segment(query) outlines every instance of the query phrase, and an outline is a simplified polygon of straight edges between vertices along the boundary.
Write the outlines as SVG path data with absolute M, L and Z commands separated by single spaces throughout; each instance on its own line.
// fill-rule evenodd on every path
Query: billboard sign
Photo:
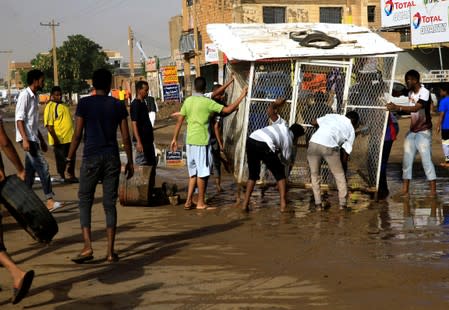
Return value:
M 166 67 L 161 67 L 162 80 L 162 84 L 164 85 L 173 84 L 177 84 L 179 83 L 178 78 L 178 74 L 177 67 L 175 66 L 164 66 Z
M 145 71 L 148 72 L 153 72 L 157 71 L 157 59 L 154 57 L 150 57 L 152 58 L 148 58 L 145 63 Z
M 449 27 L 448 23 L 449 5 L 449 1 L 431 2 L 428 0 L 427 5 L 423 4 L 411 8 L 410 12 L 411 26 L 410 24 L 411 34 L 411 45 L 417 45 L 432 44 L 445 42 L 449 42 Z
M 424 0 L 381 0 L 381 26 L 386 28 L 393 27 L 408 26 L 410 23 L 410 9 L 420 2 L 426 1 Z
M 163 100 L 166 101 L 180 101 L 181 97 L 180 96 L 180 88 L 179 84 L 170 84 L 168 85 L 163 85 Z

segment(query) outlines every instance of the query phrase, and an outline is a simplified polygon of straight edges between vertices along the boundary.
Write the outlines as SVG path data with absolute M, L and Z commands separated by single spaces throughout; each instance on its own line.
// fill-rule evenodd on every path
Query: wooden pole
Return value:
M 185 89 L 184 96 L 186 97 L 191 95 L 192 91 L 191 87 L 190 74 L 191 70 L 190 65 L 190 57 L 189 53 L 185 53 L 183 58 L 184 76 L 184 85 Z M 182 25 L 183 34 L 187 34 L 189 30 L 189 22 L 190 12 L 187 6 L 187 1 L 182 1 L 183 5 L 182 12 L 184 13 L 182 14 L 183 20 L 183 27 Z
M 52 35 L 52 48 L 53 66 L 54 84 L 55 86 L 59 85 L 58 70 L 58 66 L 56 50 L 56 40 L 55 27 L 59 26 L 61 24 L 59 23 L 55 23 L 53 19 L 50 23 L 40 23 L 41 26 L 46 26 L 51 27 Z
M 135 77 L 134 68 L 134 57 L 133 52 L 134 40 L 134 36 L 131 28 L 129 25 L 128 30 L 128 41 L 130 53 L 129 61 L 130 77 L 130 91 L 131 95 L 130 102 L 134 95 L 134 75 Z
M 196 11 L 197 1 L 194 0 L 192 6 L 193 12 L 192 16 L 193 14 L 194 42 L 195 42 L 194 47 L 194 61 L 196 77 L 200 77 L 201 76 L 200 63 L 199 40 L 198 35 L 198 27 Z

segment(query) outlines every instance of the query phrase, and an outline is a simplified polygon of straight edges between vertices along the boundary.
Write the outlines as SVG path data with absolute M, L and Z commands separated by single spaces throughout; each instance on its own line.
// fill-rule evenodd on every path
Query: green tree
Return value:
M 91 78 L 94 71 L 100 68 L 104 68 L 111 69 L 111 67 L 107 62 L 108 58 L 100 45 L 81 35 L 71 35 L 57 50 L 59 78 L 59 83 L 63 91 L 71 94 L 85 90 L 89 87 L 88 80 Z M 46 78 L 46 84 L 49 87 L 53 86 L 53 66 L 51 54 L 39 54 L 32 62 L 33 66 L 44 71 Z
M 43 90 L 44 92 L 48 92 L 51 88 L 53 85 L 53 70 L 52 59 L 51 54 L 47 53 L 41 53 L 36 56 L 31 62 L 33 68 L 39 69 L 44 72 L 44 73 L 46 77 L 46 81 L 45 86 Z M 20 69 L 19 72 L 21 80 L 23 85 L 27 86 L 27 71 Z

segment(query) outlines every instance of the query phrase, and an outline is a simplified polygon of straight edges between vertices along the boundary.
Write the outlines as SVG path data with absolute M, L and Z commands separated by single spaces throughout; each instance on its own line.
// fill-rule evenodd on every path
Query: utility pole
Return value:
M 129 65 L 130 71 L 130 90 L 131 96 L 130 101 L 133 97 L 134 89 L 134 58 L 133 54 L 134 38 L 133 32 L 130 26 L 128 28 L 128 42 L 130 53 L 130 61 Z
M 190 74 L 191 70 L 190 65 L 190 57 L 189 53 L 185 53 L 183 58 L 184 60 L 183 64 L 184 70 L 184 88 L 185 86 L 184 96 L 186 97 L 191 95 L 191 81 Z M 187 5 L 187 1 L 182 1 L 183 8 L 182 9 L 183 14 L 182 19 L 182 26 L 183 34 L 187 34 L 189 30 L 189 24 L 190 10 Z
M 222 85 L 224 84 L 224 61 L 223 52 L 220 50 L 218 50 L 218 83 Z M 220 0 L 220 7 L 221 23 L 224 23 L 224 0 Z
M 7 74 L 6 72 L 8 87 L 8 95 L 7 93 L 8 101 L 8 105 L 12 104 L 11 103 L 11 80 L 10 63 L 10 56 L 12 53 L 12 51 L 10 50 L 0 50 L 0 53 L 4 54 L 8 54 L 7 69 Z
M 58 65 L 56 51 L 56 42 L 55 27 L 60 26 L 60 23 L 55 23 L 53 19 L 51 22 L 47 23 L 42 23 L 41 21 L 40 25 L 43 26 L 51 27 L 52 33 L 52 44 L 53 64 L 54 84 L 56 86 L 60 85 L 59 84 L 58 73 Z
M 197 1 L 195 0 L 193 2 L 192 8 L 193 10 L 193 16 L 194 46 L 194 61 L 196 77 L 200 77 L 201 76 L 200 67 L 200 62 L 199 41 L 198 31 L 197 12 Z

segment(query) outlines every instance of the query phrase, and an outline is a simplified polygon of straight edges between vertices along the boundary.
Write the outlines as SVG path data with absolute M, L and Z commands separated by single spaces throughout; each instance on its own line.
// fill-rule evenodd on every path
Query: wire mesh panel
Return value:
M 267 112 L 269 105 L 279 98 L 283 98 L 287 100 L 285 104 L 278 110 L 278 114 L 288 123 L 291 122 L 290 118 L 292 97 L 295 80 L 295 60 L 288 61 L 257 62 L 254 66 L 254 71 L 248 112 L 247 137 L 253 132 L 271 124 Z M 262 165 L 259 183 L 274 182 L 274 179 L 270 172 Z M 246 165 L 240 175 L 242 180 L 246 180 L 248 171 Z
M 357 134 L 349 167 L 348 184 L 354 188 L 365 188 L 376 190 L 380 171 L 380 164 L 386 127 L 387 123 L 388 113 L 384 107 L 387 102 L 393 86 L 393 79 L 396 61 L 396 55 L 386 55 L 382 56 L 362 57 L 353 59 L 352 73 L 349 87 L 347 109 L 357 111 L 360 117 L 360 125 Z
M 311 124 L 318 118 L 327 114 L 335 113 L 342 114 L 345 109 L 346 100 L 344 100 L 348 73 L 350 66 L 349 62 L 340 61 L 331 63 L 317 62 L 299 63 L 298 68 L 298 87 L 295 89 L 297 93 L 296 97 L 296 104 L 294 113 L 295 117 L 294 122 L 304 125 L 305 135 L 299 141 L 299 145 L 296 154 L 296 159 L 293 167 L 290 173 L 289 181 L 294 184 L 303 185 L 310 183 L 310 172 L 307 161 L 307 148 L 311 137 L 316 130 Z M 322 184 L 335 184 L 325 161 L 323 161 L 321 167 L 321 176 Z
M 254 131 L 270 124 L 267 112 L 268 105 L 281 96 L 288 101 L 278 113 L 290 124 L 299 123 L 305 127 L 306 134 L 300 139 L 295 162 L 290 172 L 289 182 L 298 185 L 306 185 L 310 183 L 310 174 L 306 157 L 308 143 L 315 130 L 311 124 L 313 120 L 330 113 L 344 114 L 350 110 L 357 110 L 361 119 L 361 125 L 357 134 L 348 168 L 348 182 L 350 187 L 376 190 L 377 188 L 383 142 L 388 114 L 384 106 L 393 86 L 393 77 L 396 61 L 396 55 L 354 58 L 350 61 L 327 61 L 319 60 L 306 62 L 299 60 L 260 62 L 242 62 L 228 66 L 228 70 L 233 72 L 236 80 L 232 89 L 228 91 L 229 102 L 233 102 L 240 94 L 241 89 L 246 85 L 250 85 L 246 102 L 242 104 L 237 112 L 225 118 L 224 125 L 224 134 L 225 152 L 234 164 L 234 175 L 239 183 L 247 180 L 246 154 L 245 149 L 247 137 Z M 325 162 L 322 163 L 321 170 L 322 183 L 334 187 L 334 181 Z M 275 181 L 263 171 L 261 177 L 267 181 Z

